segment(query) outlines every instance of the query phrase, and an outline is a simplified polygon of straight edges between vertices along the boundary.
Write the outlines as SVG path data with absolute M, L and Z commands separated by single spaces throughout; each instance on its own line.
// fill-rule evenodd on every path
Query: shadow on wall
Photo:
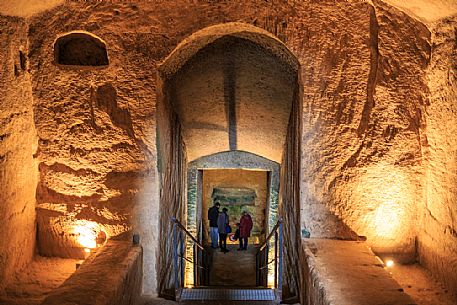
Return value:
M 124 130 L 130 137 L 134 137 L 133 123 L 132 122 L 131 115 L 128 109 L 120 108 L 117 102 L 117 94 L 116 90 L 113 85 L 107 83 L 97 88 L 95 92 L 92 92 L 93 99 L 95 100 L 95 106 L 99 109 L 107 113 L 113 125 L 114 125 Z M 95 126 L 95 118 L 93 117 L 93 122 Z M 92 108 L 92 117 L 94 112 Z

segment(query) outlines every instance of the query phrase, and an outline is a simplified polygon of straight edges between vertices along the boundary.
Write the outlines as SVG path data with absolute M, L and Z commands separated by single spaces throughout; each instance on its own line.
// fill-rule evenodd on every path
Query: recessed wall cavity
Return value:
M 89 33 L 75 32 L 62 36 L 57 39 L 54 45 L 54 51 L 55 63 L 59 65 L 72 66 L 84 66 L 88 67 L 93 66 L 105 66 L 109 64 L 107 52 L 105 43 L 99 38 Z

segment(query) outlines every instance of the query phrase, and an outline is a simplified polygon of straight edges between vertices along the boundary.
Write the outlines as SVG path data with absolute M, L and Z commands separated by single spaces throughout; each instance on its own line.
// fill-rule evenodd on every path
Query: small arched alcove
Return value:
M 105 42 L 97 36 L 87 32 L 71 32 L 57 38 L 54 44 L 54 60 L 55 64 L 63 66 L 84 67 L 103 67 L 109 64 L 108 56 Z

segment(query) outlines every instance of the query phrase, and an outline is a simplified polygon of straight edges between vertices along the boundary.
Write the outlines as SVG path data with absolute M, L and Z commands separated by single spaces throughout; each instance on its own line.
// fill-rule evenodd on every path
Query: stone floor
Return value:
M 211 250 L 212 254 L 212 265 L 210 279 L 210 285 L 213 286 L 248 287 L 253 287 L 256 285 L 255 266 L 255 255 L 257 248 L 251 245 L 250 245 L 246 251 L 237 251 L 238 245 L 227 245 L 227 248 L 231 251 L 227 253 L 223 253 L 218 250 Z
M 50 292 L 58 287 L 69 277 L 76 271 L 76 263 L 80 261 L 73 259 L 51 258 L 37 256 L 23 271 L 15 275 L 15 279 L 5 288 L 5 294 L 0 295 L 0 305 L 39 305 Z
M 363 243 L 339 241 L 307 239 L 305 242 L 309 257 L 313 264 L 314 275 L 317 279 L 320 286 L 334 304 L 342 305 L 346 304 L 357 305 L 384 304 L 451 305 L 457 305 L 457 297 L 432 278 L 425 269 L 418 265 L 395 265 L 389 268 L 383 268 L 371 252 Z M 34 261 L 22 272 L 15 276 L 15 281 L 8 286 L 5 294 L 0 295 L 0 305 L 39 305 L 46 295 L 59 286 L 74 272 L 77 260 L 54 258 L 36 257 Z M 230 252 L 226 254 L 215 251 L 213 262 L 216 274 L 213 280 L 216 285 L 245 286 L 255 286 L 254 256 L 256 250 L 252 245 L 248 251 L 236 251 L 237 245 L 230 245 Z M 259 305 L 274 305 L 276 302 L 210 301 L 188 301 L 180 304 L 191 305 L 204 304 L 225 305 L 242 305 L 246 304 Z M 136 305 L 176 305 L 176 302 L 157 298 L 153 299 L 144 298 Z
M 411 297 L 403 292 L 402 288 L 383 267 L 382 263 L 367 246 L 364 242 L 347 241 L 320 239 L 306 239 L 303 243 L 305 261 L 301 263 L 310 270 L 305 279 L 311 291 L 306 297 L 316 300 L 315 304 L 362 305 L 408 305 L 415 304 Z
M 397 281 L 407 294 L 411 296 L 417 305 L 457 305 L 457 291 L 454 295 L 440 283 L 431 276 L 425 268 L 417 264 L 409 265 L 401 265 L 395 264 L 394 266 L 386 269 L 392 274 L 392 277 Z

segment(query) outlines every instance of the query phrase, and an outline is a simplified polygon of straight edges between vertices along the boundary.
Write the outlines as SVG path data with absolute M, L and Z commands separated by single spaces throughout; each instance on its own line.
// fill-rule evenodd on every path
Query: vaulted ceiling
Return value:
M 281 160 L 296 82 L 296 70 L 267 50 L 249 40 L 231 36 L 226 36 L 213 42 L 196 53 L 175 75 L 170 81 L 169 93 L 183 128 L 186 147 L 189 161 L 208 155 L 224 151 L 235 150 L 247 151 L 278 162 Z
M 414 16 L 426 23 L 430 23 L 443 18 L 457 14 L 457 1 L 453 0 L 383 0 L 383 1 L 404 11 L 410 15 Z M 0 13 L 6 15 L 11 15 L 15 16 L 28 17 L 32 15 L 51 8 L 65 2 L 64 0 L 16 0 L 14 1 L 0 1 Z

